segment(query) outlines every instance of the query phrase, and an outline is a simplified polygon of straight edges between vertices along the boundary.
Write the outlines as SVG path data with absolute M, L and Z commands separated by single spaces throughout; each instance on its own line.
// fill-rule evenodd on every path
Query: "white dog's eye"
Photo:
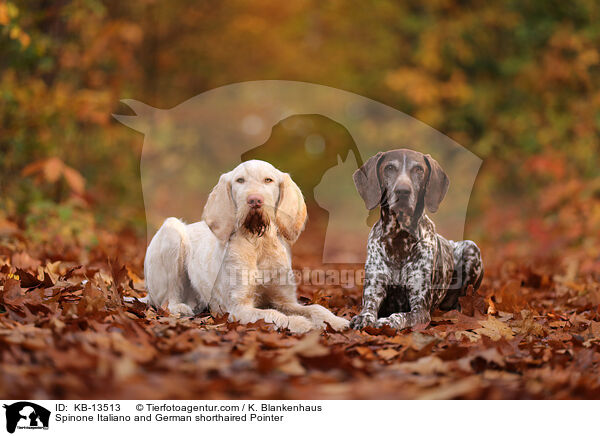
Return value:
M 265 183 L 269 183 L 273 182 L 273 179 L 269 178 L 265 178 L 264 181 Z
M 244 178 L 239 178 L 235 181 L 239 183 L 244 183 L 245 179 L 244 181 Z

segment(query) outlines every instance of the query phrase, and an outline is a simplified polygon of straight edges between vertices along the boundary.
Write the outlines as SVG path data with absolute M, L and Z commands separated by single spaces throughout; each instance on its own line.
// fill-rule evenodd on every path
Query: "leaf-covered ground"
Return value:
M 587 263 L 591 253 L 579 250 L 559 258 L 530 256 L 523 260 L 497 247 L 483 247 L 487 275 L 479 292 L 461 299 L 462 312 L 435 313 L 432 324 L 423 330 L 405 331 L 380 330 L 312 333 L 300 336 L 277 331 L 262 323 L 246 326 L 206 314 L 193 318 L 175 318 L 163 310 L 150 309 L 138 301 L 126 302 L 122 296 L 143 297 L 142 265 L 145 243 L 129 235 L 99 234 L 99 245 L 89 251 L 70 246 L 29 243 L 17 228 L 5 227 L 0 244 L 0 398 L 107 398 L 184 399 L 259 398 L 263 399 L 416 398 L 600 398 L 600 290 L 597 261 Z M 301 301 L 322 303 L 339 315 L 349 318 L 359 310 L 361 288 L 301 286 L 298 293 Z M 296 256 L 295 267 L 307 265 L 310 259 Z

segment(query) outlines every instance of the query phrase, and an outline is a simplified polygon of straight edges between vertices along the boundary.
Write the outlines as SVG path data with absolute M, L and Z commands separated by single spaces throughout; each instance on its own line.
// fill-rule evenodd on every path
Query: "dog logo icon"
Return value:
M 50 416 L 51 412 L 43 407 L 31 402 L 22 401 L 8 405 L 4 405 L 6 417 L 6 428 L 9 433 L 14 433 L 16 429 L 48 429 Z

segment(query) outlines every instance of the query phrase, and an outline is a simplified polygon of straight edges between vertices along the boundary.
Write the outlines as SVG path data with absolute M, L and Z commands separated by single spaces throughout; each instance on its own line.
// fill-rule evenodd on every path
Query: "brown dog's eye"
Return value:
M 418 174 L 422 174 L 424 171 L 422 167 L 420 166 L 416 166 L 414 169 L 414 171 Z
M 244 183 L 245 179 L 244 181 L 244 178 L 239 178 L 235 181 L 239 183 Z
M 395 166 L 390 164 L 388 165 L 384 168 L 384 170 L 389 172 L 394 171 L 396 170 Z
M 273 179 L 269 178 L 265 178 L 264 181 L 265 183 L 269 183 L 273 182 Z

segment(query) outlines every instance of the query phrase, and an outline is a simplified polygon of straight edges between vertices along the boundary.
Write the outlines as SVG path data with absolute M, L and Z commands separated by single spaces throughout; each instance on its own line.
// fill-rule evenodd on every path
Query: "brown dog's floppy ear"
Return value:
M 280 184 L 280 189 L 278 205 L 275 218 L 276 224 L 282 236 L 292 245 L 297 240 L 305 225 L 307 216 L 307 210 L 302 193 L 300 189 L 287 173 L 282 173 L 282 180 Z
M 373 156 L 358 169 L 354 172 L 353 177 L 355 185 L 360 195 L 364 201 L 367 209 L 372 210 L 380 204 L 382 195 L 378 174 L 377 174 L 379 162 L 384 153 L 380 152 Z
M 214 234 L 222 241 L 228 241 L 234 229 L 235 223 L 235 209 L 231 194 L 230 173 L 222 174 L 218 183 L 210 193 L 203 212 L 202 218 L 207 224 Z
M 449 186 L 449 179 L 448 177 L 437 161 L 428 154 L 424 156 L 429 169 L 429 176 L 426 188 L 425 199 L 425 204 L 428 210 L 433 213 L 438 210 L 439 205 L 445 196 Z

